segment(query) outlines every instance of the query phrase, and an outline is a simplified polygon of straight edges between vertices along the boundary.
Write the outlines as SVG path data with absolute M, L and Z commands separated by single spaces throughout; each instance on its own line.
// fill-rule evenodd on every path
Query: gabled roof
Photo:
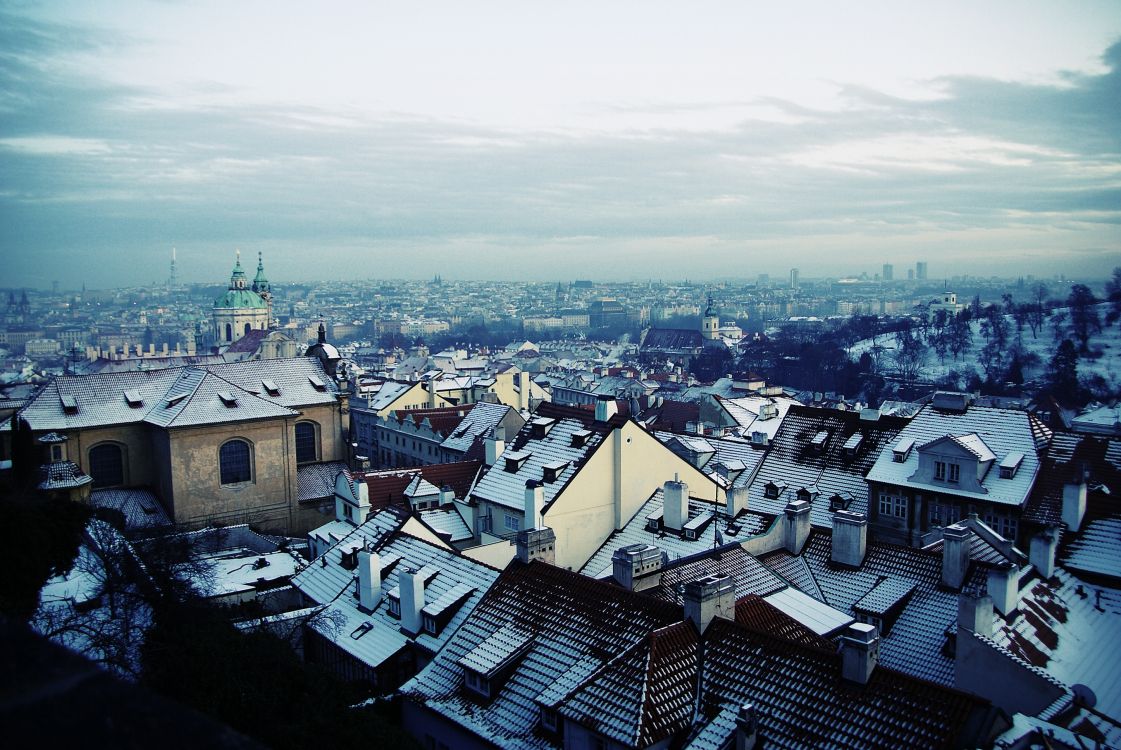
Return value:
M 501 423 L 512 410 L 509 406 L 502 404 L 494 404 L 486 402 L 480 402 L 472 406 L 466 415 L 448 435 L 441 444 L 441 448 L 467 453 L 475 442 L 480 440 Z
M 369 491 L 369 498 L 372 509 L 384 508 L 395 502 L 404 500 L 406 490 L 419 476 L 438 490 L 446 485 L 451 487 L 456 498 L 462 499 L 466 497 L 482 466 L 482 461 L 463 461 L 443 464 L 435 464 L 405 469 L 394 469 L 368 472 L 363 476 Z
M 851 496 L 850 511 L 868 514 L 868 489 L 865 476 L 885 450 L 890 461 L 890 449 L 908 423 L 908 419 L 882 416 L 875 420 L 861 419 L 861 413 L 795 405 L 790 407 L 749 487 L 748 507 L 757 511 L 777 515 L 783 513 L 786 506 L 803 487 L 814 493 L 811 503 L 811 523 L 815 526 L 831 528 L 830 500 L 834 495 Z M 853 456 L 843 447 L 855 433 L 864 435 L 859 448 Z M 771 483 L 783 488 L 774 499 L 766 496 L 766 486 Z M 821 433 L 825 436 L 820 448 L 811 443 Z
M 100 373 L 91 375 L 59 376 L 42 389 L 20 413 L 33 430 L 65 430 L 145 422 L 166 427 L 188 426 L 234 421 L 295 416 L 300 407 L 337 403 L 338 386 L 325 373 L 317 359 L 297 358 L 189 366 L 154 370 Z M 261 384 L 268 379 L 278 386 L 277 396 L 270 395 Z M 235 396 L 236 405 L 228 408 L 219 393 Z M 63 399 L 73 399 L 77 410 L 64 408 Z M 321 384 L 322 390 L 314 385 L 313 378 Z M 127 390 L 132 398 L 124 397 Z
M 954 438 L 954 442 L 984 460 L 1019 453 L 1025 457 L 1013 478 L 1003 478 L 998 471 L 989 471 L 980 482 L 985 494 L 970 492 L 942 483 L 938 484 L 939 492 L 984 500 L 995 504 L 1023 506 L 1039 472 L 1041 452 L 1050 438 L 1050 431 L 1031 413 L 1015 410 L 970 406 L 963 412 L 941 410 L 927 404 L 899 434 L 899 440 L 913 440 L 916 446 L 923 446 L 943 438 Z M 882 450 L 866 477 L 870 481 L 929 490 L 930 484 L 910 480 L 919 466 L 919 450 L 912 451 L 903 462 L 896 462 L 890 450 Z

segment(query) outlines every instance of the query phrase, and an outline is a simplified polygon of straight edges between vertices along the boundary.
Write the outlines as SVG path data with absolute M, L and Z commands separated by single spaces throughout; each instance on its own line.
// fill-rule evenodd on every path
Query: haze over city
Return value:
M 1052 3 L 832 4 L 631 3 L 613 4 L 427 3 L 422 5 L 126 2 L 112 4 L 0 2 L 0 217 L 7 286 L 115 287 L 163 282 L 174 246 L 182 281 L 211 281 L 228 267 L 232 251 L 264 252 L 274 281 L 355 277 L 551 279 L 746 278 L 800 266 L 804 276 L 876 272 L 885 261 L 902 268 L 929 259 L 932 278 L 962 273 L 1106 276 L 1119 259 L 1121 6 L 1114 2 Z

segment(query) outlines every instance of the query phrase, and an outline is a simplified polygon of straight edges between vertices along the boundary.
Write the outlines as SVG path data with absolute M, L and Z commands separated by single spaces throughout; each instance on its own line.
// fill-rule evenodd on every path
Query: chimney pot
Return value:
M 808 537 L 810 529 L 811 504 L 804 500 L 796 500 L 789 503 L 785 509 L 784 547 L 790 554 L 795 555 L 800 553 Z
M 943 534 L 942 584 L 950 589 L 959 589 L 964 581 L 969 568 L 970 556 L 970 540 L 972 533 L 971 529 L 965 525 L 960 523 L 944 528 Z
M 844 510 L 836 510 L 833 514 L 831 553 L 832 562 L 852 567 L 860 567 L 866 553 L 868 520 L 865 514 Z
M 683 597 L 685 618 L 693 622 L 699 632 L 703 633 L 714 617 L 720 616 L 731 620 L 735 619 L 735 609 L 736 587 L 734 579 L 729 576 L 710 575 L 686 584 Z
M 863 685 L 867 684 L 877 664 L 880 640 L 876 626 L 857 622 L 849 625 L 841 639 L 842 677 L 846 680 Z
M 665 528 L 680 532 L 688 519 L 688 487 L 686 483 L 680 481 L 676 480 L 665 482 L 663 489 L 663 520 Z

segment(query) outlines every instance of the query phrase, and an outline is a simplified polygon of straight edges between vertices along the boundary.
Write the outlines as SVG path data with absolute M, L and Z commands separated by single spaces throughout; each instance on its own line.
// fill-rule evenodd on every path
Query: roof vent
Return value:
M 999 477 L 1003 479 L 1010 479 L 1014 478 L 1024 458 L 1023 454 L 1018 452 L 1014 452 L 1008 454 L 1001 462 L 999 466 Z
M 810 441 L 810 448 L 817 453 L 823 451 L 826 442 L 828 438 L 828 431 L 822 430 L 817 433 Z
M 217 394 L 220 399 L 227 408 L 233 408 L 238 405 L 237 398 L 231 393 L 227 391 L 219 391 Z
M 516 473 L 524 464 L 528 458 L 532 455 L 530 452 L 520 451 L 508 451 L 504 454 L 505 462 L 505 471 L 512 473 Z
M 64 413 L 69 414 L 74 414 L 78 413 L 78 404 L 76 398 L 71 395 L 62 395 L 60 398 Z
M 124 391 L 123 395 L 130 408 L 138 408 L 143 405 L 143 401 L 138 390 L 136 389 L 130 389 Z
M 589 430 L 585 430 L 577 430 L 572 433 L 572 447 L 584 447 L 593 433 Z
M 863 442 L 863 435 L 859 432 L 853 434 L 845 443 L 843 446 L 843 450 L 846 457 L 851 458 L 856 456 Z
M 893 458 L 893 462 L 900 463 L 904 463 L 909 457 L 915 442 L 913 438 L 903 438 L 898 441 L 892 450 Z
M 270 379 L 266 379 L 261 382 L 263 387 L 270 397 L 276 397 L 280 395 L 280 391 L 276 383 Z
M 942 411 L 958 413 L 964 413 L 967 409 L 970 399 L 969 394 L 956 392 L 939 391 L 934 394 L 932 401 L 933 407 Z
M 325 392 L 326 388 L 324 381 L 315 375 L 309 375 L 308 379 L 310 383 L 316 391 Z

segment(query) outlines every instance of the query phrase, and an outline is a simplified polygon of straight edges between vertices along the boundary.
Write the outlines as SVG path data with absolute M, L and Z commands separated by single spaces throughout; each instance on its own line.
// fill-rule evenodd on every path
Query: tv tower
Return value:
M 170 271 L 168 283 L 168 288 L 175 288 L 177 285 L 177 273 L 176 250 L 173 246 L 171 257 L 170 266 Z

